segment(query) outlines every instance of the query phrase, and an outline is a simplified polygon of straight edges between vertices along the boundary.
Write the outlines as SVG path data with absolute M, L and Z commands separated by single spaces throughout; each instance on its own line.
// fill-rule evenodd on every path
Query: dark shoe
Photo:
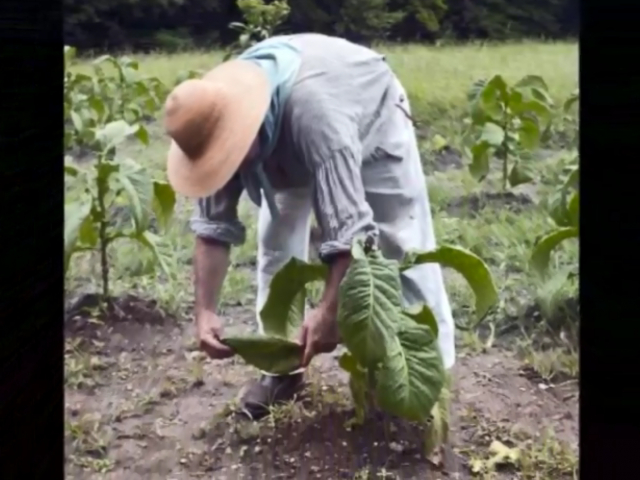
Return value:
M 263 375 L 257 380 L 250 384 L 240 399 L 240 406 L 243 412 L 247 414 L 252 420 L 259 420 L 268 415 L 271 407 L 277 404 L 285 403 L 293 400 L 298 393 L 300 393 L 304 385 L 303 373 L 292 374 L 294 375 L 276 376 Z

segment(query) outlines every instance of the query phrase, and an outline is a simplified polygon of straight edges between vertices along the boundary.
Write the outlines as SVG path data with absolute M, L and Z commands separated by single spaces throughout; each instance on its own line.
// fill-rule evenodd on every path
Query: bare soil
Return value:
M 343 374 L 333 354 L 317 358 L 308 375 L 308 388 L 300 402 L 275 410 L 272 416 L 256 424 L 234 413 L 234 401 L 245 384 L 257 374 L 236 358 L 213 364 L 196 351 L 190 320 L 167 317 L 153 303 L 131 296 L 117 300 L 107 319 L 97 320 L 87 313 L 69 314 L 66 321 L 66 455 L 66 477 L 76 479 L 235 479 L 468 478 L 495 439 L 506 445 L 528 445 L 529 458 L 537 458 L 536 470 L 548 469 L 548 474 L 538 478 L 571 478 L 558 462 L 546 461 L 534 446 L 547 426 L 553 428 L 558 441 L 566 442 L 575 453 L 578 440 L 578 402 L 576 385 L 545 385 L 526 376 L 519 361 L 510 352 L 495 350 L 474 357 L 461 353 L 456 367 L 451 442 L 440 462 L 423 457 L 421 445 L 423 429 L 392 418 L 372 417 L 361 428 L 348 425 L 353 416 Z M 254 329 L 254 312 L 246 307 L 234 307 L 225 312 L 228 330 L 235 333 Z M 535 478 L 513 474 L 509 470 L 495 478 Z
M 509 209 L 514 212 L 519 212 L 535 203 L 528 194 L 507 192 L 483 192 L 479 194 L 468 195 L 452 199 L 446 205 L 444 209 L 450 216 L 461 217 L 478 215 L 483 210 L 488 207 Z

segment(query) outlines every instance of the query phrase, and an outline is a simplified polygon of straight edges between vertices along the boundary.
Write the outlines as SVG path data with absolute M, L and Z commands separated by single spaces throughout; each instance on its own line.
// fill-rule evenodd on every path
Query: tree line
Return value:
M 379 40 L 432 42 L 446 40 L 464 40 L 483 39 L 500 40 L 526 38 L 560 39 L 577 37 L 579 30 L 579 0 L 396 0 L 289 0 L 290 12 L 285 21 L 277 28 L 276 33 L 316 32 L 341 36 L 357 42 L 368 43 Z M 63 0 L 65 44 L 74 46 L 81 50 L 176 50 L 227 45 L 236 40 L 239 34 L 228 27 L 230 23 L 244 21 L 236 0 L 97 0 L 93 2 L 78 0 Z M 244 0 L 260 4 L 263 0 Z M 264 0 L 265 5 L 274 2 Z

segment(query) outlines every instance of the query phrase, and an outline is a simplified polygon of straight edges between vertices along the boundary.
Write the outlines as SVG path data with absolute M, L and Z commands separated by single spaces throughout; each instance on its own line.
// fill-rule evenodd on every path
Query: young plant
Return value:
M 471 161 L 469 172 L 480 182 L 489 174 L 491 158 L 496 157 L 502 164 L 503 189 L 532 181 L 534 176 L 524 160 L 526 156 L 538 148 L 542 134 L 549 128 L 553 114 L 553 102 L 548 93 L 548 87 L 541 77 L 533 75 L 526 76 L 513 85 L 508 85 L 502 76 L 496 75 L 489 80 L 480 80 L 474 83 L 468 94 L 471 109 L 472 145 L 466 149 Z
M 150 250 L 165 273 L 170 274 L 168 264 L 171 253 L 160 237 L 150 231 L 150 221 L 153 212 L 161 227 L 166 227 L 172 217 L 176 198 L 174 192 L 168 183 L 152 179 L 150 173 L 133 160 L 116 158 L 115 149 L 130 136 L 135 135 L 146 145 L 149 140 L 140 125 L 131 125 L 123 120 L 117 120 L 95 130 L 92 135 L 100 149 L 96 161 L 82 168 L 69 162 L 65 164 L 65 173 L 70 179 L 66 194 L 64 270 L 66 275 L 72 256 L 78 252 L 99 251 L 103 301 L 109 296 L 109 274 L 108 247 L 118 240 L 131 240 Z M 131 212 L 131 219 L 125 224 L 115 222 L 112 205 L 123 198 Z
M 447 378 L 437 344 L 438 324 L 429 305 L 404 305 L 401 284 L 402 272 L 417 265 L 434 262 L 455 269 L 465 277 L 476 296 L 476 312 L 480 320 L 497 301 L 498 295 L 488 268 L 481 259 L 467 251 L 456 247 L 444 246 L 429 252 L 415 252 L 408 255 L 400 262 L 384 258 L 379 250 L 359 241 L 352 248 L 352 262 L 340 286 L 337 321 L 342 341 L 348 350 L 339 360 L 340 366 L 350 374 L 350 387 L 358 421 L 362 422 L 368 409 L 376 407 L 408 420 L 425 422 L 436 416 L 446 422 L 438 405 Z M 293 257 L 273 278 L 268 298 L 260 313 L 263 321 L 264 335 L 225 338 L 226 342 L 247 362 L 266 371 L 279 359 L 276 373 L 286 373 L 296 369 L 301 359 L 301 347 L 293 340 L 303 321 L 308 285 L 326 279 L 327 267 L 321 264 L 310 264 Z
M 238 31 L 240 35 L 238 39 L 223 59 L 227 60 L 238 53 L 247 49 L 254 44 L 267 39 L 274 35 L 278 27 L 286 20 L 290 13 L 290 8 L 286 0 L 277 0 L 267 4 L 262 0 L 237 0 L 237 4 L 243 16 L 244 22 L 233 22 L 229 24 L 229 28 Z
M 564 170 L 565 177 L 560 187 L 548 200 L 546 206 L 550 216 L 557 227 L 537 241 L 534 247 L 530 261 L 531 268 L 541 277 L 545 277 L 548 273 L 551 255 L 553 251 L 563 242 L 572 238 L 579 238 L 579 220 L 580 210 L 579 187 L 579 154 L 575 152 L 569 164 Z M 574 106 L 579 103 L 579 93 L 577 89 L 564 103 L 563 110 L 566 115 Z M 578 138 L 578 126 L 576 125 L 576 138 Z
M 566 168 L 566 175 L 563 183 L 547 202 L 547 208 L 550 216 L 557 227 L 537 241 L 534 247 L 530 261 L 530 266 L 537 275 L 545 277 L 548 272 L 552 252 L 563 242 L 572 238 L 579 238 L 579 219 L 580 211 L 579 188 L 579 157 L 577 154 L 573 160 L 573 164 Z

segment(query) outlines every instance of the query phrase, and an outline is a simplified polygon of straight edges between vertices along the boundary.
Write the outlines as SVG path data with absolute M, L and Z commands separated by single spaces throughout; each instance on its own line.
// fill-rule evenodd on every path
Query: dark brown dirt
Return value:
M 309 386 L 302 402 L 276 410 L 273 417 L 256 424 L 233 414 L 233 400 L 256 372 L 236 359 L 213 363 L 196 351 L 190 322 L 165 318 L 154 303 L 131 297 L 118 301 L 108 320 L 89 322 L 86 314 L 79 319 L 69 318 L 66 325 L 66 476 L 75 479 L 186 479 L 195 478 L 234 479 L 469 478 L 468 463 L 487 449 L 491 440 L 514 441 L 513 426 L 518 425 L 527 438 L 533 438 L 547 425 L 553 428 L 558 438 L 577 448 L 578 428 L 576 390 L 557 390 L 554 386 L 533 384 L 522 372 L 521 365 L 510 353 L 495 350 L 472 358 L 461 353 L 455 371 L 455 396 L 453 405 L 452 448 L 444 458 L 444 469 L 435 468 L 421 453 L 422 429 L 396 420 L 373 418 L 360 427 L 346 428 L 352 416 L 343 372 L 336 365 L 335 354 L 318 357 L 309 374 Z M 229 333 L 253 330 L 254 312 L 239 306 L 225 313 Z M 566 478 L 561 473 L 543 478 Z M 368 476 L 363 474 L 365 466 L 371 468 Z
M 514 212 L 520 212 L 525 208 L 534 204 L 534 202 L 528 195 L 521 193 L 516 193 L 508 192 L 483 192 L 479 194 L 468 195 L 450 200 L 445 206 L 444 209 L 449 215 L 457 217 L 473 216 L 477 215 L 486 208 L 501 208 L 510 210 Z

